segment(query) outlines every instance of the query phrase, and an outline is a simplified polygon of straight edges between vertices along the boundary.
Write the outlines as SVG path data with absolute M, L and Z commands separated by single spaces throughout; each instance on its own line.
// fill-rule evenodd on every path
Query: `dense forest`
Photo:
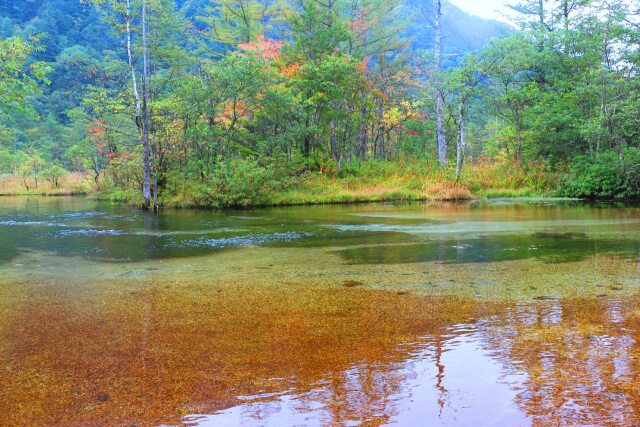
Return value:
M 640 7 L 637 3 L 602 0 L 524 0 L 512 6 L 514 26 L 470 16 L 444 0 L 384 0 L 29 0 L 0 3 L 0 168 L 5 192 L 80 191 L 145 206 L 247 206 L 334 201 L 437 198 L 450 199 L 483 196 L 550 194 L 598 198 L 640 198 Z

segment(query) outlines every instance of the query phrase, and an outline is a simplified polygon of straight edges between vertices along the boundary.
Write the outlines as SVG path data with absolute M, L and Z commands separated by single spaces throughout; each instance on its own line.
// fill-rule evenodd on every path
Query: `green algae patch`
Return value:
M 640 240 L 624 239 L 589 238 L 583 233 L 536 233 L 532 235 L 514 235 L 481 237 L 473 239 L 460 239 L 449 241 L 432 241 L 423 243 L 367 246 L 338 250 L 337 254 L 350 264 L 393 264 L 435 262 L 450 263 L 487 263 L 520 260 L 531 258 L 550 263 L 558 263 L 579 261 L 593 255 L 606 254 L 627 259 L 637 259 L 640 253 Z

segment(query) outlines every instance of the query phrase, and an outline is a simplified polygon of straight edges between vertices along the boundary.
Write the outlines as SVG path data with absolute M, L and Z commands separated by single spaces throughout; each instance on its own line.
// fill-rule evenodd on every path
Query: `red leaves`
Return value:
M 348 25 L 349 29 L 356 35 L 360 35 L 366 31 L 368 27 L 367 22 L 365 15 L 360 15 L 354 19 L 349 22 Z
M 280 51 L 285 43 L 282 41 L 271 39 L 266 39 L 263 35 L 259 35 L 256 41 L 247 43 L 239 44 L 239 48 L 247 52 L 255 52 L 259 58 L 267 60 L 280 60 Z
M 104 156 L 107 152 L 108 145 L 106 142 L 106 134 L 107 130 L 105 122 L 99 120 L 95 120 L 93 127 L 87 130 L 89 140 L 93 142 L 97 150 L 99 155 Z
M 112 149 L 110 144 L 109 144 L 107 132 L 108 131 L 107 124 L 103 121 L 99 120 L 95 120 L 92 127 L 86 131 L 88 135 L 88 139 L 93 142 L 99 156 L 104 157 L 110 160 L 114 159 L 118 156 Z
M 366 37 L 365 33 L 370 29 L 372 22 L 370 22 L 370 17 L 371 11 L 370 7 L 360 6 L 357 11 L 354 11 L 355 14 L 347 24 L 348 27 L 353 34 L 357 37 L 364 38 Z

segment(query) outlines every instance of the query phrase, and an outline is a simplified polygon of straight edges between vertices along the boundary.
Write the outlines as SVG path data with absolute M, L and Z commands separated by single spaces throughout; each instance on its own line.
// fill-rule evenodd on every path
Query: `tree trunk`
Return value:
M 155 141 L 155 137 L 156 136 L 152 137 L 153 161 L 153 174 L 154 178 L 153 191 L 153 210 L 154 214 L 158 214 L 158 185 L 157 162 L 157 146 Z
M 308 115 L 307 114 L 305 121 L 305 132 L 304 139 L 303 154 L 307 157 L 309 157 L 311 152 L 311 137 L 309 133 L 310 120 Z
M 363 103 L 361 110 L 361 123 L 362 123 L 360 128 L 358 137 L 359 141 L 359 149 L 361 160 L 365 160 L 367 152 L 367 124 L 365 120 L 367 109 L 366 105 Z
M 516 163 L 519 165 L 521 162 L 521 127 L 519 121 L 516 126 L 516 140 L 515 157 Z
M 570 11 L 568 3 L 568 0 L 563 0 L 563 16 L 564 30 L 565 32 L 563 36 L 564 42 L 564 54 L 569 56 L 569 15 Z
M 377 119 L 378 123 L 376 138 L 376 145 L 377 157 L 381 160 L 385 158 L 385 140 L 383 118 L 383 99 L 379 99 L 377 107 Z
M 538 11 L 540 26 L 540 31 L 544 31 L 545 27 L 546 27 L 545 23 L 544 10 L 544 0 L 538 0 Z
M 441 8 L 442 4 L 441 0 L 436 0 L 435 42 L 435 65 L 438 83 L 436 98 L 437 132 L 437 148 L 439 161 L 442 166 L 446 166 L 447 162 L 447 145 L 444 124 L 445 105 L 444 100 L 444 95 L 440 87 L 440 75 L 442 67 L 442 41 L 441 22 L 442 12 Z
M 460 178 L 462 168 L 464 160 L 466 145 L 464 125 L 465 116 L 464 109 L 463 105 L 461 104 L 459 109 L 458 128 L 457 148 L 456 169 L 456 181 Z
M 140 118 L 140 111 L 141 107 L 140 96 L 138 90 L 137 81 L 133 60 L 131 46 L 131 28 L 130 5 L 130 0 L 126 0 L 126 34 L 127 56 L 129 67 L 131 72 L 132 84 L 134 96 L 136 103 L 136 115 L 135 120 L 139 129 L 141 127 Z
M 334 120 L 331 120 L 329 124 L 330 130 L 330 146 L 331 156 L 334 161 L 338 161 L 337 140 L 336 129 L 336 125 Z
M 441 165 L 446 167 L 447 161 L 447 145 L 444 124 L 444 111 L 445 109 L 443 95 L 439 92 L 437 98 L 437 141 L 438 157 Z
M 146 7 L 146 1 L 142 0 L 142 24 L 143 64 L 142 87 L 142 131 L 143 153 L 143 178 L 142 193 L 145 204 L 145 208 L 149 207 L 151 200 L 150 165 L 150 148 L 149 144 L 150 122 L 150 118 L 148 104 L 148 97 L 149 93 L 148 86 L 148 63 L 147 40 Z

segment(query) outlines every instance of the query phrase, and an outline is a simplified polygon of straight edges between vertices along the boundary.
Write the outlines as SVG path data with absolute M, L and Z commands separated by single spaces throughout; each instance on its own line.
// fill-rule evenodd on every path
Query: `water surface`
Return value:
M 640 423 L 640 310 L 640 209 L 636 206 L 536 200 L 435 204 L 324 206 L 232 211 L 167 210 L 157 217 L 123 207 L 77 198 L 0 198 L 0 425 L 346 425 L 546 425 L 569 424 L 614 425 Z

